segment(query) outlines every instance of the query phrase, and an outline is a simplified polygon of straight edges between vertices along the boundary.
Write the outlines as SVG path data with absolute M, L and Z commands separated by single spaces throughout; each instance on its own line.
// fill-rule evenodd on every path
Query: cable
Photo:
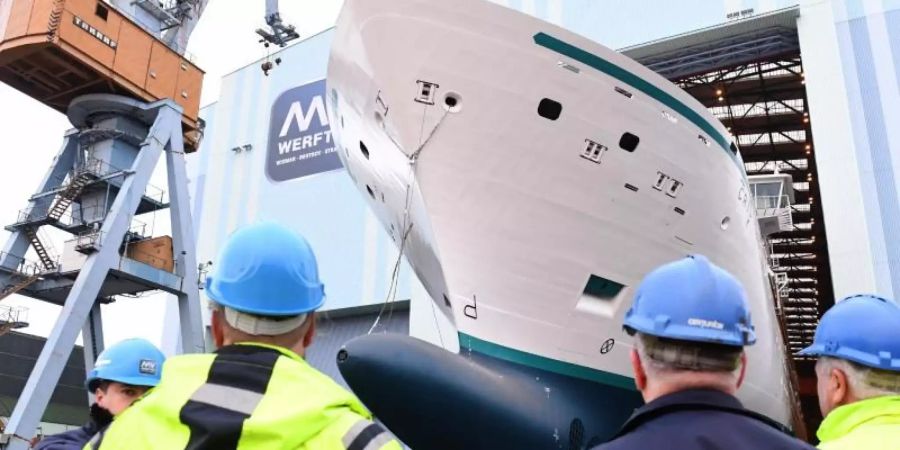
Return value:
M 417 172 L 418 160 L 420 154 L 442 124 L 447 116 L 449 111 L 445 110 L 438 122 L 432 129 L 424 140 L 421 139 L 424 132 L 424 123 L 426 115 L 424 110 L 425 106 L 423 104 L 422 125 L 420 128 L 420 143 L 416 150 L 412 152 L 408 158 L 410 169 L 409 177 L 406 186 L 406 194 L 402 228 L 404 231 L 401 240 L 398 253 L 391 276 L 391 280 L 385 300 L 379 313 L 369 330 L 367 334 L 371 334 L 377 327 L 388 304 L 394 302 L 398 288 L 397 286 L 402 259 L 408 237 L 413 227 L 410 217 L 410 209 L 412 193 L 412 186 Z

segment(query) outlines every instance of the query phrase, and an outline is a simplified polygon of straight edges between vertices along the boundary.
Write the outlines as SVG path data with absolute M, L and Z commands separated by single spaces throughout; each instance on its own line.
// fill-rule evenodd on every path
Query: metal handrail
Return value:
M 790 208 L 790 198 L 786 195 L 782 195 L 780 196 L 755 196 L 754 199 L 756 210 L 777 209 Z
M 0 324 L 11 323 L 27 323 L 29 310 L 27 307 L 22 306 L 0 305 Z
M 6 252 L 0 251 L 0 257 L 10 258 L 17 263 L 14 267 L 7 267 L 6 270 L 10 270 L 24 277 L 28 277 L 51 272 L 51 270 L 47 270 L 40 262 L 32 261 L 20 256 L 10 254 Z

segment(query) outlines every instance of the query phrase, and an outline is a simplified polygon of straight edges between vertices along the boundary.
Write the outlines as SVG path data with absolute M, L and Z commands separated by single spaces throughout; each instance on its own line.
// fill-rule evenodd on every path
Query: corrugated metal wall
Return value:
M 367 334 L 378 316 L 381 309 L 378 304 L 374 307 L 365 308 L 349 314 L 342 312 L 335 314 L 324 313 L 319 315 L 317 319 L 317 334 L 312 346 L 307 351 L 306 360 L 313 366 L 331 377 L 343 386 L 348 387 L 337 369 L 336 358 L 337 353 L 346 342 L 356 337 Z M 374 333 L 409 334 L 409 301 L 399 301 L 391 303 L 385 310 Z
M 45 342 L 44 338 L 15 332 L 11 332 L 0 338 L 0 416 L 9 416 L 12 408 L 21 393 Z M 76 346 L 69 357 L 43 418 L 44 422 L 75 425 L 84 423 L 87 419 L 87 393 L 84 386 L 85 374 L 83 350 L 80 346 Z

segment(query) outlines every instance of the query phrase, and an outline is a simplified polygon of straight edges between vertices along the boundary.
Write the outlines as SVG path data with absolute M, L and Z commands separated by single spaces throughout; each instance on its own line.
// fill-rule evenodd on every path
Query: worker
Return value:
M 694 255 L 662 266 L 649 273 L 639 285 L 633 303 L 623 319 L 626 332 L 634 336 L 634 348 L 630 355 L 636 386 L 646 402 L 628 419 L 614 439 L 594 449 L 619 450 L 668 448 L 681 450 L 814 449 L 810 445 L 791 437 L 782 425 L 760 414 L 745 409 L 735 395 L 743 380 L 748 362 L 743 347 L 753 344 L 756 339 L 744 290 L 737 279 L 702 256 Z
M 400 445 L 390 433 L 372 420 L 370 414 L 356 397 L 310 366 L 303 358 L 312 341 L 316 331 L 315 312 L 325 301 L 324 285 L 320 282 L 314 253 L 305 239 L 291 230 L 273 223 L 262 223 L 241 228 L 229 238 L 219 255 L 214 273 L 207 278 L 205 291 L 211 302 L 211 333 L 218 350 L 212 354 L 183 355 L 170 358 L 160 384 L 155 390 L 114 421 L 101 441 L 100 449 L 166 449 L 221 450 L 241 448 L 265 449 L 333 449 L 400 450 Z
M 821 450 L 900 450 L 900 306 L 890 300 L 872 295 L 856 295 L 840 301 L 824 314 L 817 328 L 812 345 L 802 350 L 799 355 L 817 356 L 816 369 L 819 404 L 824 419 L 817 432 Z
M 121 341 L 103 351 L 98 358 L 86 381 L 86 388 L 94 395 L 95 401 L 90 408 L 90 421 L 80 428 L 57 434 L 44 437 L 35 448 L 39 450 L 80 450 L 94 437 L 101 434 L 111 422 L 151 388 L 159 383 L 162 366 L 165 360 L 164 354 L 151 343 L 143 339 L 134 338 Z

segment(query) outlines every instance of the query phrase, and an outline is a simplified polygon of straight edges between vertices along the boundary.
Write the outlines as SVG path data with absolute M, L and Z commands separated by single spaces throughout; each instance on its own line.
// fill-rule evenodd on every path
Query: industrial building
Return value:
M 52 394 L 50 402 L 38 431 L 38 435 L 53 434 L 82 424 L 88 419 L 88 409 L 86 403 L 88 395 L 84 385 L 85 375 L 83 349 L 79 346 L 74 349 L 66 364 L 64 371 Z M 5 426 L 6 423 L 45 342 L 43 338 L 11 331 L 0 339 L 0 404 L 0 426 Z

